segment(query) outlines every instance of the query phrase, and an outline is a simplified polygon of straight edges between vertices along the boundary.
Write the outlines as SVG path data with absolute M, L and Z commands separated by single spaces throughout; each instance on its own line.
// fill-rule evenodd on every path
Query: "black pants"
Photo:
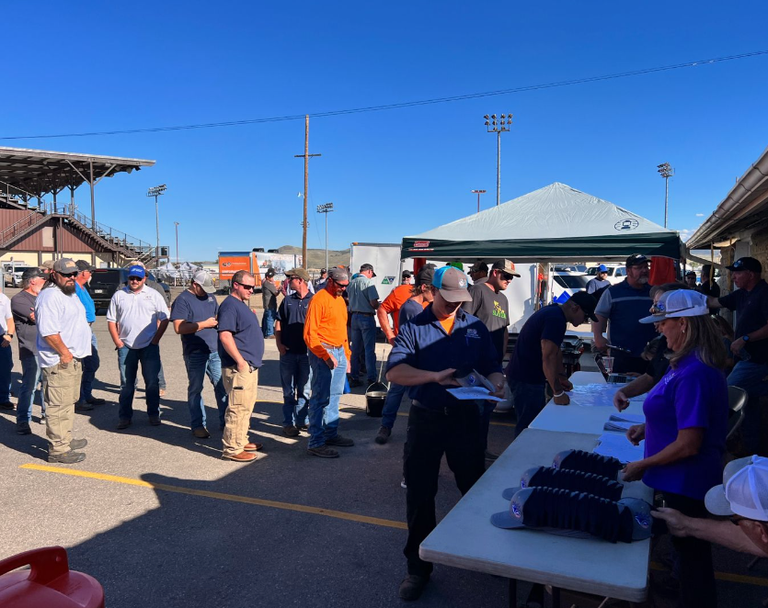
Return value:
M 473 401 L 450 407 L 448 412 L 428 410 L 414 404 L 410 410 L 407 433 L 407 451 L 404 458 L 404 474 L 407 487 L 407 511 L 408 537 L 404 552 L 408 562 L 408 573 L 425 576 L 432 572 L 432 564 L 421 560 L 418 554 L 420 544 L 436 526 L 435 504 L 441 460 L 444 453 L 448 464 L 455 477 L 458 488 L 464 495 L 484 473 L 484 457 L 481 438 L 482 429 L 479 410 Z
M 715 579 L 710 543 L 693 537 L 676 537 L 672 536 L 672 543 L 679 556 L 680 576 L 680 607 L 685 608 L 717 608 L 717 603 Z M 690 517 L 705 518 L 709 516 L 703 501 L 672 493 L 664 492 L 663 496 L 667 507 L 675 509 Z

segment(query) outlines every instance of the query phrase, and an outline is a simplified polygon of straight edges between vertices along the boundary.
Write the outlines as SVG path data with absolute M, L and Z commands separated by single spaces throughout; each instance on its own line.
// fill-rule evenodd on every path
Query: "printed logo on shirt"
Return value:
M 499 318 L 504 319 L 508 318 L 506 313 L 503 309 L 498 301 L 494 301 L 494 305 L 493 316 Z
M 677 372 L 675 371 L 674 371 L 664 376 L 664 380 L 665 384 L 668 384 L 675 377 Z
M 466 334 L 466 338 L 479 339 L 480 339 L 480 336 L 476 330 L 472 328 L 468 328 Z

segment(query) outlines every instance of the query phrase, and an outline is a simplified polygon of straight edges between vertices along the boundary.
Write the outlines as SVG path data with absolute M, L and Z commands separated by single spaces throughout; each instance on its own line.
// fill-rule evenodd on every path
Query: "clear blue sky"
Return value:
M 130 4 L 12 0 L 4 3 L 3 22 L 8 33 L 0 116 L 0 137 L 152 127 L 312 113 L 464 94 L 601 75 L 765 49 L 766 1 L 641 3 L 591 2 L 516 3 L 312 2 L 134 2 Z M 486 189 L 482 207 L 495 204 L 495 136 L 485 132 L 483 114 L 513 112 L 514 126 L 502 139 L 502 202 L 557 181 L 618 204 L 662 224 L 664 185 L 655 165 L 669 161 L 677 171 L 670 183 L 670 227 L 683 231 L 695 229 L 767 145 L 768 55 L 754 58 L 622 79 L 420 107 L 312 119 L 309 150 L 323 156 L 310 162 L 310 247 L 324 247 L 322 220 L 315 206 L 332 200 L 337 210 L 330 215 L 331 248 L 346 248 L 351 241 L 393 242 L 475 212 L 474 188 Z M 94 137 L 0 141 L 1 145 L 156 159 L 156 167 L 101 182 L 97 188 L 97 220 L 154 242 L 154 207 L 144 194 L 149 186 L 166 183 L 169 191 L 161 200 L 161 241 L 173 247 L 175 221 L 180 221 L 181 259 L 215 259 L 217 251 L 301 244 L 301 198 L 303 171 L 303 120 L 201 130 Z M 81 188 L 78 201 L 88 211 L 88 191 Z

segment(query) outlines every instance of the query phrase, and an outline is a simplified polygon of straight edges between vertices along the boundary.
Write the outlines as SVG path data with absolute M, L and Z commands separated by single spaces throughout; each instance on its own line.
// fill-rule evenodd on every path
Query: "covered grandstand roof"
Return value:
M 155 165 L 155 160 L 138 159 L 18 148 L 0 147 L 0 192 L 17 196 L 26 199 L 32 196 L 39 197 L 48 193 L 58 192 L 66 188 L 76 188 L 85 183 L 95 182 L 104 177 L 110 177 L 121 172 L 130 172 Z

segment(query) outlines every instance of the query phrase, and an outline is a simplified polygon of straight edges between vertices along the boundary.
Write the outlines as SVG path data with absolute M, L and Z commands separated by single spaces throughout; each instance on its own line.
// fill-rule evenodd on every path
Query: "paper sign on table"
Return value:
M 464 387 L 447 389 L 447 391 L 459 400 L 479 400 L 504 401 L 504 398 L 494 396 L 485 387 L 474 386 L 476 387 Z
M 623 463 L 633 462 L 644 458 L 644 441 L 641 441 L 639 446 L 634 446 L 623 434 L 609 433 L 605 433 L 598 438 L 598 444 L 593 450 L 593 452 L 599 454 L 616 458 Z

